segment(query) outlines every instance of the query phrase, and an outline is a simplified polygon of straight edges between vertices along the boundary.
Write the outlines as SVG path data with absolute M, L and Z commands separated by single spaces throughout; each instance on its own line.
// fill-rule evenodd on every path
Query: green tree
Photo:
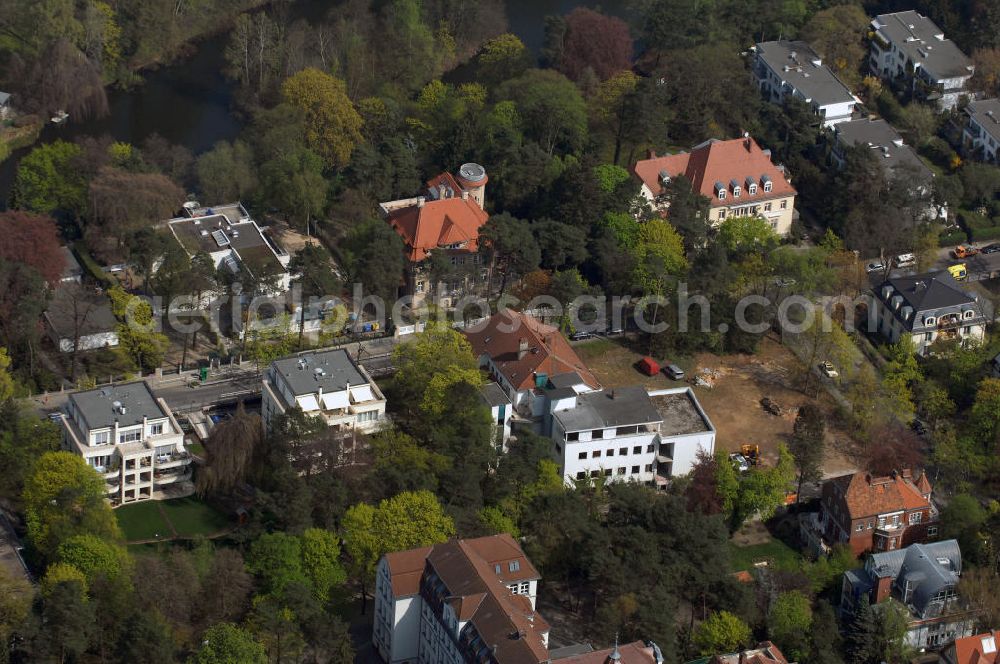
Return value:
M 158 611 L 138 610 L 127 619 L 115 650 L 118 661 L 127 661 L 136 664 L 172 664 L 176 661 L 175 656 L 176 644 L 170 628 Z
M 264 647 L 247 631 L 231 623 L 220 623 L 209 628 L 204 635 L 201 647 L 189 661 L 189 664 L 268 664 L 268 659 Z
M 492 506 L 488 506 L 481 509 L 478 514 L 479 524 L 490 534 L 495 534 L 506 533 L 511 535 L 516 538 L 520 536 L 520 532 L 512 518 L 502 512 L 499 508 Z
M 254 167 L 255 160 L 250 146 L 239 140 L 231 142 L 223 141 L 216 143 L 211 150 L 198 157 L 195 167 L 201 192 L 205 199 L 219 203 L 235 201 L 247 198 L 257 187 L 257 179 Z
M 361 142 L 362 119 L 347 95 L 345 82 L 315 68 L 306 68 L 286 79 L 282 85 L 282 97 L 285 102 L 304 111 L 306 145 L 320 156 L 325 164 L 332 168 L 341 168 L 348 163 L 354 147 Z
M 340 562 L 340 545 L 338 539 L 332 532 L 319 528 L 309 528 L 304 531 L 301 537 L 301 545 L 302 567 L 311 582 L 313 592 L 317 599 L 322 602 L 329 600 L 331 591 L 334 587 L 342 584 L 346 581 L 347 575 Z
M 477 79 L 488 85 L 494 85 L 522 74 L 532 65 L 533 57 L 524 44 L 515 34 L 505 33 L 485 41 L 476 57 L 475 62 L 478 72 Z
M 152 307 L 148 301 L 126 292 L 119 286 L 115 286 L 107 292 L 111 300 L 112 310 L 119 323 L 116 329 L 121 349 L 137 366 L 146 371 L 151 371 L 161 366 L 169 341 L 165 335 L 156 331 Z
M 85 210 L 87 197 L 86 180 L 76 161 L 83 155 L 80 146 L 59 140 L 36 147 L 19 162 L 13 189 L 13 207 L 44 213 L 60 210 L 78 214 Z
M 776 643 L 781 643 L 782 650 L 798 662 L 808 656 L 813 614 L 809 599 L 799 591 L 790 591 L 779 594 L 772 603 L 767 618 L 769 638 Z
M 941 511 L 941 539 L 957 539 L 965 557 L 970 560 L 976 560 L 984 550 L 984 540 L 983 531 L 986 524 L 988 514 L 982 507 L 977 499 L 968 494 L 958 494 L 950 499 L 948 503 Z
M 10 647 L 15 634 L 20 634 L 26 625 L 30 612 L 33 594 L 30 584 L 22 578 L 10 575 L 5 569 L 0 571 L 0 661 L 6 662 L 10 661 Z
M 78 534 L 88 534 L 110 541 L 120 540 L 121 536 L 116 519 L 105 499 L 106 491 L 103 479 L 79 456 L 69 452 L 46 452 L 39 458 L 25 482 L 23 497 L 29 540 L 33 547 L 46 558 L 54 558 L 61 543 Z
M 777 246 L 779 238 L 766 219 L 758 216 L 733 216 L 725 219 L 719 228 L 718 239 L 730 252 L 737 254 L 743 254 L 751 252 L 767 252 Z
M 480 231 L 480 251 L 486 263 L 490 265 L 490 277 L 491 283 L 495 272 L 499 273 L 501 279 L 499 292 L 501 296 L 505 291 L 508 282 L 521 277 L 538 267 L 541 257 L 541 252 L 528 222 L 514 217 L 507 213 L 492 215 Z
M 696 627 L 692 635 L 692 642 L 700 654 L 706 656 L 737 651 L 750 644 L 751 634 L 749 626 L 737 616 L 726 611 L 714 612 L 704 621 Z
M 58 562 L 70 565 L 83 573 L 87 581 L 88 586 L 92 586 L 100 578 L 114 580 L 121 576 L 128 577 L 132 561 L 127 552 L 121 545 L 113 541 L 108 541 L 91 534 L 80 534 L 68 538 L 59 544 L 57 551 Z
M 352 282 L 363 285 L 365 291 L 381 297 L 386 303 L 395 301 L 406 262 L 403 242 L 399 235 L 383 220 L 372 219 L 353 226 L 341 246 L 345 258 L 344 265 Z
M 799 37 L 809 43 L 823 59 L 824 64 L 828 66 L 850 87 L 856 89 L 861 82 L 862 65 L 867 57 L 868 49 L 865 40 L 871 24 L 862 6 L 853 4 L 844 4 L 830 7 L 814 13 L 803 27 Z
M 15 392 L 16 384 L 9 370 L 11 364 L 11 360 L 6 348 L 0 347 L 0 407 L 5 407 L 13 399 Z
M 574 153 L 582 147 L 587 127 L 586 105 L 577 87 L 563 75 L 553 70 L 531 69 L 519 77 L 503 83 L 497 90 L 498 99 L 514 101 L 527 135 L 537 142 L 549 156 L 556 151 Z
M 446 456 L 422 446 L 410 435 L 396 428 L 391 428 L 374 434 L 370 441 L 374 458 L 375 476 L 380 486 L 390 495 L 406 491 L 426 490 L 435 491 L 438 486 L 438 478 L 451 466 L 451 460 Z
M 1000 439 L 1000 388 L 1000 379 L 992 378 L 986 378 L 979 383 L 971 411 L 971 426 L 984 449 L 995 449 Z
M 265 194 L 268 200 L 288 214 L 292 219 L 303 223 L 308 235 L 313 216 L 319 214 L 326 204 L 328 185 L 323 176 L 323 164 L 321 158 L 311 149 L 302 148 L 270 159 L 261 166 L 261 178 L 265 183 Z
M 798 483 L 797 494 L 801 495 L 802 486 L 804 482 L 817 482 L 822 479 L 822 465 L 825 449 L 825 417 L 820 409 L 812 403 L 808 403 L 799 408 L 793 427 L 793 435 L 789 442 L 789 449 L 795 460 L 795 464 L 798 471 Z
M 306 315 L 309 299 L 327 297 L 336 294 L 339 289 L 339 282 L 333 270 L 333 266 L 329 254 L 320 244 L 306 244 L 293 258 L 289 264 L 289 269 L 292 273 L 294 282 L 301 288 L 301 296 L 298 346 L 302 347 Z
M 460 382 L 467 382 L 476 387 L 482 380 L 478 373 L 478 362 L 472 353 L 471 347 L 463 335 L 450 326 L 439 324 L 428 324 L 424 331 L 417 335 L 413 342 L 397 346 L 393 353 L 394 363 L 397 368 L 395 387 L 401 396 L 408 412 L 412 415 L 419 409 L 424 412 L 440 413 L 445 405 L 443 399 L 450 386 Z
M 36 636 L 35 652 L 42 661 L 76 661 L 89 647 L 95 634 L 95 604 L 87 600 L 84 589 L 79 581 L 66 580 L 55 584 L 42 596 L 41 619 L 44 628 Z

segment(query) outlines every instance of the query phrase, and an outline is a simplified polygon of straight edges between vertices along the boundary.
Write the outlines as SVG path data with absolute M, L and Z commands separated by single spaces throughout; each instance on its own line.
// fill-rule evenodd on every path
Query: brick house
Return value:
M 938 512 L 932 501 L 932 487 L 924 472 L 915 477 L 909 469 L 879 478 L 863 471 L 833 478 L 823 484 L 820 510 L 816 527 L 826 544 L 848 544 L 855 556 L 870 551 L 888 551 L 927 541 L 937 536 Z

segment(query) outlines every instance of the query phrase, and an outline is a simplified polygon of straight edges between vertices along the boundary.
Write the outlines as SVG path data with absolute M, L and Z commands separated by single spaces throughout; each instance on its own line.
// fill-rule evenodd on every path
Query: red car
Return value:
M 649 376 L 654 376 L 658 374 L 660 370 L 659 364 L 653 359 L 647 356 L 641 359 L 638 364 L 638 369 L 643 373 Z

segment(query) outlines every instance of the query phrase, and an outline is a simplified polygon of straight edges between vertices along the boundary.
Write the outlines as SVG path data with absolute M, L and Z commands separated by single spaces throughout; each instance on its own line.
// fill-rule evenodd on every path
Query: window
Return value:
M 652 472 L 653 470 L 653 465 L 651 464 L 646 464 L 645 468 L 645 472 Z
M 159 435 L 163 433 L 163 423 L 157 423 L 155 424 L 151 424 L 149 430 L 149 435 Z
M 963 314 L 964 318 L 966 319 L 970 319 L 972 318 L 974 314 L 974 310 L 966 310 Z
M 591 477 L 594 478 L 599 477 L 600 473 L 601 472 L 597 470 L 593 470 L 592 472 L 591 470 Z
M 649 453 L 653 453 L 654 451 L 654 444 L 650 443 L 647 447 L 646 452 Z
M 772 203 L 768 202 L 763 205 L 765 213 L 766 212 L 768 212 L 772 210 Z
M 592 459 L 593 458 L 600 458 L 602 453 L 601 450 L 594 450 L 591 454 Z
M 617 472 L 618 475 L 625 475 L 627 470 L 626 467 L 618 467 Z
M 591 433 L 592 439 L 602 439 L 604 436 L 604 431 L 603 429 L 599 429 L 597 430 L 593 430 Z
M 132 431 L 128 432 L 121 432 L 119 435 L 119 443 L 125 443 L 139 441 L 141 438 L 141 431 Z
M 425 282 L 423 281 L 418 281 L 416 284 L 416 292 L 421 294 L 424 290 L 425 286 Z
M 858 523 L 856 527 L 856 532 L 862 532 L 864 528 L 864 526 L 862 523 Z
M 640 466 L 638 465 L 633 465 L 631 468 L 631 474 L 639 474 L 640 470 Z
M 530 590 L 530 582 L 522 582 L 520 585 L 520 594 L 529 594 Z
M 717 190 L 717 196 L 719 200 L 725 200 L 726 198 L 726 190 L 721 188 Z
M 585 452 L 580 452 L 578 455 L 578 459 L 580 459 L 582 460 L 587 458 L 587 453 Z
M 922 512 L 914 512 L 909 515 L 909 522 L 912 526 L 912 524 L 919 524 L 922 520 Z
M 734 187 L 733 185 L 733 194 L 734 198 L 736 198 L 740 197 L 741 193 L 741 188 L 739 185 L 735 185 Z
M 723 221 L 726 217 L 726 210 L 724 209 L 720 209 L 718 213 L 718 219 Z
M 584 471 L 581 471 L 577 472 L 576 477 L 579 480 L 584 480 L 586 476 L 586 472 Z
M 748 186 L 748 194 L 751 195 L 756 195 L 757 193 L 757 186 L 754 182 Z
M 94 445 L 101 445 L 109 443 L 110 439 L 110 432 L 102 431 L 93 434 Z
M 936 322 L 936 318 L 932 316 L 929 316 L 925 318 L 925 325 L 931 326 L 935 324 Z
M 936 526 L 929 526 L 927 530 L 927 535 L 933 537 L 933 536 L 937 536 L 938 531 L 938 527 Z
M 626 456 L 628 453 L 628 448 L 626 447 L 621 447 L 623 448 L 619 448 L 618 452 L 619 456 Z
M 509 562 L 508 568 L 510 572 L 516 572 L 520 570 L 520 565 L 518 560 L 513 560 Z
M 765 193 L 770 193 L 772 190 L 772 184 L 770 180 L 766 180 L 763 185 L 763 189 Z
M 610 477 L 612 474 L 612 470 L 609 468 L 604 470 L 604 474 L 605 476 Z
M 568 433 L 566 436 L 566 440 L 569 442 L 577 441 L 579 438 L 579 433 L 577 432 L 571 432 L 573 433 Z
M 363 412 L 357 414 L 357 422 L 368 422 L 377 420 L 379 417 L 379 411 L 375 410 L 371 411 L 367 411 Z
M 783 209 L 787 209 L 787 200 L 782 200 L 780 203 L 780 209 L 785 210 Z
M 640 446 L 634 446 L 632 452 L 634 454 L 641 454 L 642 452 L 642 447 Z
M 615 450 L 613 449 L 608 449 L 606 452 L 606 456 L 609 457 L 613 457 L 615 452 Z

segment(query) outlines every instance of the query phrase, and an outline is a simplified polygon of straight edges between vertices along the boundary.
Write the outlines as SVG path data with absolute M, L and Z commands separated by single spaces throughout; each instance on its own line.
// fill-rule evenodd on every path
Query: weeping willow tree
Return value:
M 198 473 L 196 487 L 199 495 L 227 493 L 244 481 L 250 469 L 253 458 L 263 439 L 262 421 L 259 415 L 245 412 L 242 402 L 233 417 L 218 424 L 213 430 L 206 443 L 207 463 Z

